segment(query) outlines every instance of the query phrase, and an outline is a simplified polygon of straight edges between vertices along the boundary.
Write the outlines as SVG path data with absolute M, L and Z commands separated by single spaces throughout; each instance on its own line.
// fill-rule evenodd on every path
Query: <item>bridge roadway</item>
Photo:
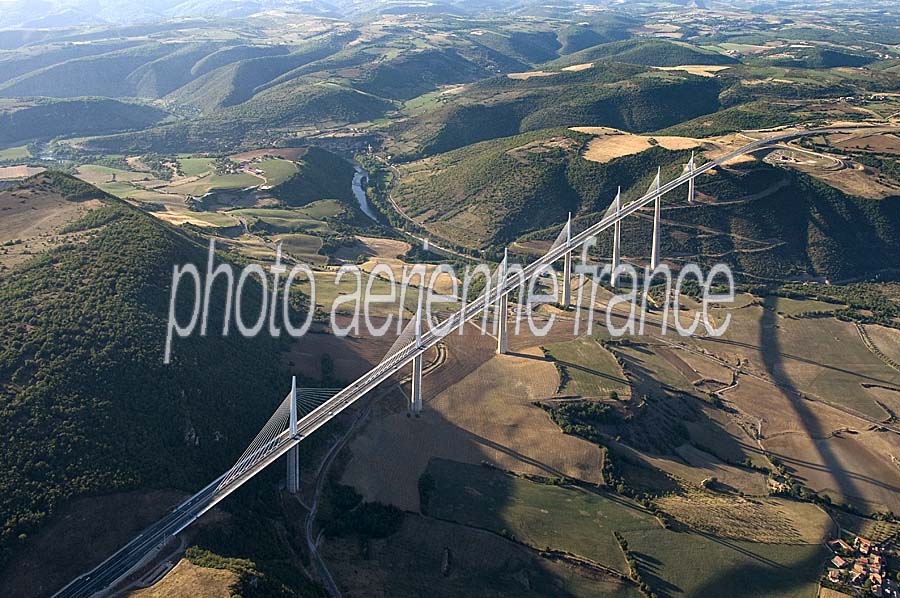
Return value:
M 110 587 L 139 565 L 167 540 L 187 527 L 215 505 L 340 413 L 438 342 L 483 311 L 489 298 L 491 304 L 500 296 L 513 290 L 521 283 L 518 275 L 506 281 L 501 288 L 493 290 L 489 297 L 482 295 L 449 317 L 438 326 L 423 333 L 420 342 L 412 341 L 326 401 L 299 421 L 297 434 L 293 437 L 285 430 L 156 523 L 147 529 L 104 562 L 88 573 L 76 579 L 57 593 L 53 598 L 87 598 Z M 622 208 L 619 213 L 612 213 L 572 238 L 569 243 L 555 247 L 523 269 L 524 280 L 528 280 L 591 238 L 664 195 L 697 177 L 734 159 L 772 145 L 802 137 L 863 129 L 877 131 L 898 127 L 852 127 L 830 127 L 786 133 L 754 141 L 717 159 L 709 161 L 665 184 Z

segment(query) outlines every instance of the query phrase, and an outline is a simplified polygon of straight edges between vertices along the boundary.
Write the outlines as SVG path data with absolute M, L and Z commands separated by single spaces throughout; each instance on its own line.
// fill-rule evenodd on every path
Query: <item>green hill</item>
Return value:
M 819 46 L 811 46 L 795 45 L 786 50 L 779 48 L 754 59 L 754 63 L 768 64 L 774 66 L 815 69 L 841 67 L 859 67 L 869 64 L 875 60 L 874 56 L 845 52 Z
M 261 52 L 260 49 L 244 47 L 237 49 L 232 48 L 209 55 L 195 64 L 192 72 L 197 78 L 171 94 L 170 100 L 198 107 L 207 113 L 215 109 L 238 105 L 250 99 L 265 86 L 312 62 L 322 59 L 338 51 L 353 35 L 334 37 L 304 45 L 291 51 L 280 47 L 271 49 L 262 56 L 251 56 Z M 214 64 L 221 64 L 215 68 L 209 68 Z
M 165 111 L 151 106 L 100 98 L 81 98 L 68 100 L 38 100 L 6 111 L 0 110 L 0 145 L 39 139 L 108 134 L 126 130 L 141 129 L 157 123 L 169 115 Z
M 598 45 L 576 52 L 558 60 L 552 64 L 561 66 L 599 61 L 608 62 L 612 61 L 647 66 L 668 67 L 686 65 L 727 65 L 740 63 L 735 59 L 725 55 L 705 50 L 682 43 L 677 43 L 656 39 L 636 38 Z
M 25 97 L 40 96 L 66 98 L 85 96 L 130 97 L 138 95 L 133 82 L 128 79 L 130 75 L 141 67 L 180 50 L 179 45 L 148 42 L 143 44 L 123 49 L 61 62 L 24 74 L 0 84 L 0 96 L 11 97 Z
M 487 30 L 480 33 L 476 38 L 478 43 L 499 53 L 526 64 L 539 64 L 557 58 L 561 44 L 555 33 L 548 31 L 527 32 L 523 31 L 499 31 Z
M 470 85 L 462 92 L 453 96 L 452 101 L 398 126 L 398 139 L 412 141 L 414 150 L 402 152 L 415 156 L 439 153 L 488 139 L 559 126 L 608 126 L 636 132 L 651 131 L 719 110 L 720 82 L 716 79 L 650 70 L 640 66 L 612 63 L 575 72 L 564 71 L 548 76 L 532 77 L 522 80 L 501 76 Z
M 285 204 L 294 207 L 301 206 L 320 199 L 336 199 L 355 206 L 355 201 L 351 188 L 354 171 L 353 167 L 346 159 L 312 145 L 298 159 L 298 172 L 289 179 L 272 189 L 271 193 Z
M 441 85 L 470 82 L 492 75 L 489 71 L 467 60 L 453 49 L 445 51 L 428 51 L 404 54 L 393 60 L 381 63 L 366 73 L 356 85 L 360 90 L 380 96 L 395 99 L 409 99 L 430 91 Z
M 318 126 L 325 123 L 353 123 L 379 118 L 395 108 L 389 101 L 340 85 L 328 83 L 310 85 L 297 82 L 289 82 L 261 92 L 245 103 L 217 111 L 206 117 L 150 128 L 137 133 L 126 133 L 93 138 L 79 144 L 90 151 L 109 153 L 141 153 L 154 152 L 165 153 L 231 151 L 245 143 L 260 143 L 260 139 L 271 139 L 273 129 L 306 126 Z
M 207 248 L 202 241 L 67 176 L 50 172 L 27 180 L 21 187 L 0 192 L 0 204 L 20 201 L 23 189 L 80 201 L 94 196 L 104 204 L 62 230 L 77 236 L 70 242 L 39 256 L 0 277 L 0 396 L 0 444 L 0 511 L 3 520 L 0 538 L 0 565 L 62 505 L 77 496 L 153 487 L 194 490 L 223 471 L 237 457 L 283 395 L 287 379 L 278 368 L 281 344 L 265 336 L 248 340 L 237 334 L 177 340 L 171 366 L 162 363 L 173 264 L 205 264 Z M 259 287 L 248 288 L 246 314 L 258 308 Z M 222 322 L 222 303 L 213 299 L 210 323 Z
M 658 165 L 669 179 L 679 174 L 690 153 L 668 151 L 658 147 L 603 164 L 586 161 L 579 155 L 588 136 L 560 128 L 488 141 L 405 165 L 394 196 L 408 215 L 415 217 L 437 235 L 461 246 L 496 253 L 516 239 L 555 239 L 569 211 L 577 215 L 576 226 L 599 221 L 621 184 L 627 201 L 644 194 Z M 698 193 L 713 199 L 666 212 L 662 253 L 711 264 L 723 260 L 739 272 L 770 278 L 787 278 L 808 274 L 842 280 L 900 266 L 900 197 L 876 201 L 848 196 L 805 175 L 768 166 L 755 165 L 748 170 L 728 170 L 705 176 L 698 182 Z M 624 223 L 623 254 L 648 259 L 651 227 L 647 219 L 631 218 Z M 684 203 L 683 191 L 666 201 Z M 608 247 L 609 237 L 601 239 L 600 247 Z
M 40 52 L 31 51 L 25 52 L 6 52 L 0 56 L 0 81 L 6 81 L 28 73 L 32 71 L 70 60 L 107 53 L 135 46 L 142 43 L 134 40 L 105 40 L 90 44 L 66 44 L 50 47 Z

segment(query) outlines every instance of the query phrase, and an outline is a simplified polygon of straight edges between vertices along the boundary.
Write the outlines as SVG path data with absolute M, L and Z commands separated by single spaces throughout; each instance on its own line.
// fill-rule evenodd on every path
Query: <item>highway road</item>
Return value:
M 298 421 L 298 433 L 292 437 L 286 429 L 239 462 L 230 470 L 141 534 L 95 569 L 75 580 L 54 596 L 61 598 L 86 598 L 103 590 L 141 563 L 171 537 L 178 533 L 255 475 L 351 405 L 440 341 L 444 337 L 477 316 L 500 296 L 513 290 L 521 283 L 517 275 L 504 282 L 503 286 L 481 296 L 447 318 L 435 329 L 430 329 L 422 335 L 420 342 L 413 340 Z M 530 279 L 594 236 L 692 179 L 737 158 L 777 144 L 806 136 L 857 130 L 861 128 L 880 130 L 888 128 L 860 127 L 828 127 L 784 133 L 754 141 L 724 156 L 707 162 L 652 191 L 623 207 L 619 213 L 610 213 L 601 220 L 573 237 L 568 244 L 559 245 L 523 269 L 525 280 Z
M 185 523 L 191 521 L 195 512 L 205 511 L 205 504 L 211 498 L 223 476 L 221 476 L 205 488 L 182 503 L 166 516 L 145 530 L 125 546 L 87 574 L 81 576 L 54 595 L 61 598 L 88 597 L 110 586 L 133 569 L 155 551 L 161 549 L 165 542 L 185 527 Z

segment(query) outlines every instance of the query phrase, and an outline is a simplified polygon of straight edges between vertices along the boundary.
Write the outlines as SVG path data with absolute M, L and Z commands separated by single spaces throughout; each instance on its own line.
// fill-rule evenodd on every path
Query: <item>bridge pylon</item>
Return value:
M 653 233 L 652 240 L 651 261 L 650 268 L 654 272 L 659 265 L 661 212 L 661 196 L 658 196 L 654 203 Z M 660 166 L 655 182 L 656 192 L 659 192 L 661 185 L 661 168 Z
M 498 294 L 496 306 L 497 354 L 504 355 L 508 353 L 508 324 L 507 320 L 508 304 L 508 294 L 500 291 L 505 285 L 508 266 L 508 249 L 504 249 L 504 258 L 499 267 L 497 284 Z
M 411 392 L 409 410 L 412 415 L 418 416 L 421 412 L 423 407 L 422 388 L 423 364 L 423 354 L 420 354 L 413 358 L 412 365 L 412 373 Z M 419 307 L 416 316 L 416 325 L 415 332 L 416 346 L 421 348 L 422 342 L 422 307 L 421 294 L 420 292 Z
M 299 465 L 299 444 L 289 450 L 287 454 L 287 469 L 286 488 L 289 493 L 294 494 L 299 493 L 300 474 Z M 298 418 L 297 414 L 298 400 L 298 396 L 296 376 L 293 376 L 290 402 L 289 433 L 291 437 L 296 436 L 297 432 Z
M 569 213 L 568 220 L 566 226 L 566 237 L 565 242 L 567 250 L 564 256 L 564 262 L 563 277 L 561 305 L 563 309 L 570 309 L 572 301 L 572 248 L 571 250 L 572 226 L 571 213 Z
M 621 259 L 621 222 L 617 219 L 614 225 L 613 248 L 612 265 L 611 263 L 612 270 L 610 282 L 613 287 L 617 286 L 618 275 L 617 271 L 619 267 Z M 619 218 L 621 210 L 621 187 L 619 187 L 614 203 L 616 217 Z

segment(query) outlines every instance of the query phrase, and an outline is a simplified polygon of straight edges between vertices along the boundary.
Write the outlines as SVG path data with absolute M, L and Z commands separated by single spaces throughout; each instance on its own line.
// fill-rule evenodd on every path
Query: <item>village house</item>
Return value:
M 845 553 L 851 553 L 853 549 L 849 544 L 842 539 L 838 539 L 830 542 L 829 543 L 833 550 L 838 549 Z
M 884 563 L 879 546 L 866 538 L 855 537 L 851 545 L 840 538 L 827 543 L 834 553 L 831 563 L 835 568 L 829 569 L 827 576 L 832 583 L 840 583 L 848 581 L 850 585 L 860 588 L 865 584 L 872 594 L 879 597 L 890 593 L 890 583 L 885 581 Z M 843 571 L 849 569 L 849 581 L 844 577 Z

